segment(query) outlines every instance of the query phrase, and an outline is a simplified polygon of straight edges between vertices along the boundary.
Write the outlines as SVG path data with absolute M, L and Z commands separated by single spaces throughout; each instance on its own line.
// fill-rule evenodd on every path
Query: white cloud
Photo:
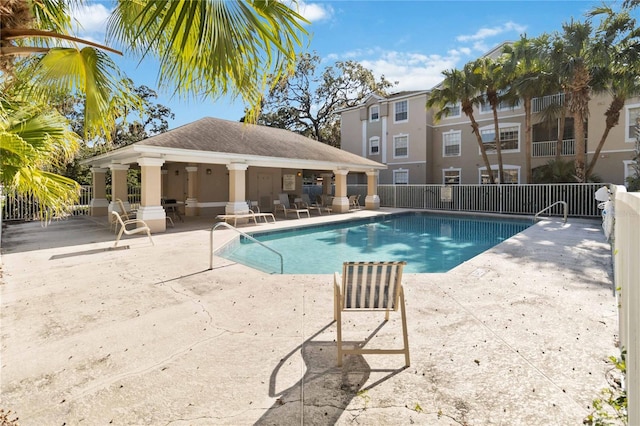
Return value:
M 447 56 L 390 51 L 384 52 L 376 59 L 370 59 L 360 60 L 359 63 L 366 68 L 371 70 L 377 78 L 383 75 L 388 81 L 400 83 L 391 90 L 423 90 L 430 89 L 440 83 L 443 80 L 442 71 L 456 67 L 460 57 L 456 52 L 448 53 Z
M 334 10 L 331 5 L 326 4 L 314 3 L 308 3 L 301 1 L 298 4 L 298 13 L 312 23 L 330 19 L 334 14 Z
M 108 9 L 102 4 L 98 3 L 90 3 L 79 8 L 72 10 L 72 19 L 74 31 L 79 37 L 96 41 L 103 41 L 105 37 L 107 19 L 112 11 Z
M 474 41 L 476 42 L 481 41 L 509 32 L 515 32 L 519 34 L 525 32 L 527 26 L 520 25 L 516 23 L 509 21 L 502 25 L 494 27 L 489 28 L 485 27 L 481 28 L 473 34 L 467 35 L 460 35 L 456 37 L 456 41 L 465 42 Z

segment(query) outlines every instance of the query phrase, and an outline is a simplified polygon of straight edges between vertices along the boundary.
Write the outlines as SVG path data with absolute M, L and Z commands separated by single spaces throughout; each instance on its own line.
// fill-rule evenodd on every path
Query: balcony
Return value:
M 556 156 L 556 152 L 557 140 L 551 141 L 543 141 L 533 142 L 532 147 L 532 157 L 552 157 Z M 566 139 L 562 141 L 562 150 L 560 154 L 562 156 L 571 156 L 575 155 L 575 139 Z
M 564 96 L 563 92 L 558 94 L 541 97 L 535 98 L 532 99 L 532 112 L 537 113 L 542 111 L 548 107 L 553 104 L 562 105 L 564 104 Z

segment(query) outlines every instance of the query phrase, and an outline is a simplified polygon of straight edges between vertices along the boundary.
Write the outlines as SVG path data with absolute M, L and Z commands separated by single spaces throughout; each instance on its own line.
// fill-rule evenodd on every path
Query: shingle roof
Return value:
M 228 164 L 234 162 L 242 162 L 261 167 L 297 167 L 309 169 L 316 168 L 324 170 L 331 170 L 339 168 L 357 171 L 379 170 L 388 168 L 385 165 L 286 130 L 207 117 L 124 147 L 83 161 L 87 165 L 104 167 L 114 163 L 131 164 L 138 162 L 141 157 L 163 158 L 166 162 L 198 162 L 214 164 Z
M 351 163 L 379 167 L 381 164 L 286 130 L 207 117 L 136 143 L 138 145 L 244 155 L 274 157 L 329 162 Z

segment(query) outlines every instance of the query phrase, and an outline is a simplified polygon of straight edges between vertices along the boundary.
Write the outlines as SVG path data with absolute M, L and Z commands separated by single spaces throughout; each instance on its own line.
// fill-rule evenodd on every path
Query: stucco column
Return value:
M 90 202 L 90 216 L 106 216 L 110 214 L 109 209 L 109 203 L 106 197 L 106 173 L 109 169 L 93 167 L 91 168 L 92 176 L 92 192 L 93 190 L 92 198 Z
M 321 173 L 322 181 L 322 194 L 329 195 L 331 195 L 331 185 L 333 174 L 327 173 L 323 173 L 322 175 Z
M 116 202 L 116 198 L 122 200 L 124 207 L 128 212 L 131 208 L 128 199 L 128 192 L 127 173 L 130 165 L 116 164 L 109 165 L 112 177 L 111 200 L 108 208 L 109 220 L 112 221 L 111 212 L 114 211 L 121 213 L 119 206 Z
M 348 170 L 334 170 L 335 180 L 335 196 L 333 200 L 332 206 L 333 212 L 343 213 L 349 211 L 349 202 L 347 194 L 347 178 Z
M 188 182 L 187 197 L 185 201 L 185 216 L 198 216 L 198 211 L 197 205 L 198 201 L 197 199 L 198 189 L 198 167 L 194 166 L 188 166 L 184 168 L 188 174 Z
M 161 199 L 166 198 L 166 194 L 165 193 L 168 183 L 168 170 L 164 169 L 161 169 Z
M 137 212 L 137 218 L 142 220 L 148 225 L 152 232 L 164 232 L 166 229 L 166 214 L 164 209 L 161 205 L 161 195 L 162 179 L 161 168 L 165 160 L 158 158 L 141 158 L 137 161 L 141 168 L 141 205 Z
M 380 208 L 380 200 L 377 191 L 378 183 L 379 171 L 366 171 L 367 179 L 367 194 L 365 200 L 365 209 L 376 210 Z
M 233 214 L 237 212 L 246 212 L 248 208 L 246 201 L 246 171 L 249 165 L 237 163 L 233 163 L 226 166 L 229 171 L 229 200 L 225 207 L 225 212 L 228 214 Z

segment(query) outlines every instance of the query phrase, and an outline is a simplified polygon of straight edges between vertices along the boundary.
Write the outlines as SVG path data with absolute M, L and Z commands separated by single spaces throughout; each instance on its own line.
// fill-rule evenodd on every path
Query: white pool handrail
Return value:
M 283 257 L 280 253 L 249 235 L 241 231 L 225 222 L 217 222 L 210 230 L 210 263 L 209 270 L 213 270 L 213 252 L 214 254 L 213 245 L 213 231 L 222 226 L 235 231 L 246 238 L 258 244 L 271 251 L 280 257 L 280 274 L 283 274 Z

